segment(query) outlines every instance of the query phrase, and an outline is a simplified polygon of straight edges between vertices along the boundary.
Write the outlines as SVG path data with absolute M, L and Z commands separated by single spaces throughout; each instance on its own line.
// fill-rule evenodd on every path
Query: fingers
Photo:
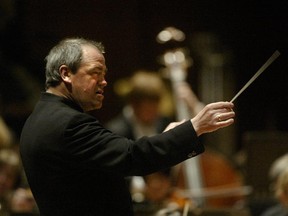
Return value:
M 235 113 L 233 110 L 234 104 L 229 102 L 217 102 L 215 103 L 214 103 L 207 105 L 208 112 L 209 112 L 213 115 L 214 121 L 215 121 L 219 124 L 218 125 L 223 123 L 223 125 L 226 121 L 231 119 L 235 117 Z M 229 123 L 232 121 L 228 121 Z
M 232 118 L 228 118 L 230 119 L 220 121 L 215 124 L 220 128 L 226 127 L 234 123 L 234 119 Z
M 215 131 L 219 129 L 220 128 L 226 127 L 234 123 L 235 112 L 233 110 L 234 104 L 230 102 L 215 102 L 217 103 L 212 103 L 205 106 L 203 110 L 196 116 L 192 119 L 192 123 L 197 134 L 197 135 L 201 135 L 201 134 Z
M 230 110 L 234 108 L 234 104 L 230 102 L 214 102 L 216 103 L 211 103 L 206 106 L 208 109 L 212 109 L 216 110 L 217 109 L 222 110 L 220 109 L 226 110 Z
M 217 113 L 215 113 L 215 119 L 218 123 L 226 121 L 235 117 L 235 112 L 232 110 L 228 110 L 224 111 L 220 111 Z

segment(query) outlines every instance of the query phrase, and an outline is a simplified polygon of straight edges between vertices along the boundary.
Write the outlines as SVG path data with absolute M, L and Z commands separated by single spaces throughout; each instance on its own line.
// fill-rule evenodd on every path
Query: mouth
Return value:
M 104 91 L 103 90 L 99 90 L 95 92 L 97 93 L 95 94 L 103 95 L 104 93 Z

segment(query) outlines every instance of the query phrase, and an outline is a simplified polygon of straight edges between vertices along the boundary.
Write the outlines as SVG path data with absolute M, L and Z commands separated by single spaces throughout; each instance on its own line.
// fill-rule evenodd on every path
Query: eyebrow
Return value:
M 102 66 L 97 65 L 95 66 L 90 69 L 91 71 L 96 70 L 100 70 L 102 72 L 103 70 L 103 73 L 107 74 L 108 70 L 107 67 L 104 67 Z

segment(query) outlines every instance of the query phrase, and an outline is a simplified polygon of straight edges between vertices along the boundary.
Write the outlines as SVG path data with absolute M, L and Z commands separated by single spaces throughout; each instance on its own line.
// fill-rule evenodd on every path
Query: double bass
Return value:
M 244 196 L 250 193 L 251 188 L 243 186 L 243 178 L 240 172 L 237 172 L 231 164 L 230 161 L 218 152 L 210 150 L 206 146 L 206 151 L 202 154 L 188 160 L 174 167 L 172 171 L 175 193 L 172 193 L 171 200 L 178 203 L 179 207 L 184 207 L 185 202 L 189 199 L 194 207 L 230 207 L 234 205 L 239 201 L 243 200 Z M 162 59 L 165 66 L 166 75 L 168 75 L 171 82 L 176 114 L 176 120 L 181 121 L 185 119 L 187 120 L 192 118 L 191 109 L 199 109 L 199 105 L 204 106 L 195 96 L 190 88 L 193 101 L 198 103 L 197 104 L 189 103 L 189 98 L 183 98 L 179 93 L 179 88 L 186 83 L 186 91 L 187 89 L 187 84 L 186 80 L 187 76 L 187 69 L 190 65 L 184 48 L 175 48 L 165 52 Z M 176 40 L 180 38 L 174 35 L 176 34 L 180 35 L 179 30 L 170 27 L 170 28 L 165 29 L 167 35 L 170 31 L 171 36 L 170 39 Z

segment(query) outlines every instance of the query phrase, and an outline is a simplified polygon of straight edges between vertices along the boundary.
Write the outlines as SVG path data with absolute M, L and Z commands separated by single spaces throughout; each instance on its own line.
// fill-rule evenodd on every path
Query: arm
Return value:
M 233 107 L 234 107 L 233 103 L 227 102 L 215 102 L 217 103 L 212 103 L 205 106 L 194 118 L 190 119 L 191 122 L 198 137 L 204 133 L 207 133 L 212 132 L 230 125 L 235 122 L 234 121 L 235 113 L 234 114 Z M 176 122 L 170 123 L 164 131 L 170 130 L 171 129 L 183 123 L 183 121 L 179 122 Z

